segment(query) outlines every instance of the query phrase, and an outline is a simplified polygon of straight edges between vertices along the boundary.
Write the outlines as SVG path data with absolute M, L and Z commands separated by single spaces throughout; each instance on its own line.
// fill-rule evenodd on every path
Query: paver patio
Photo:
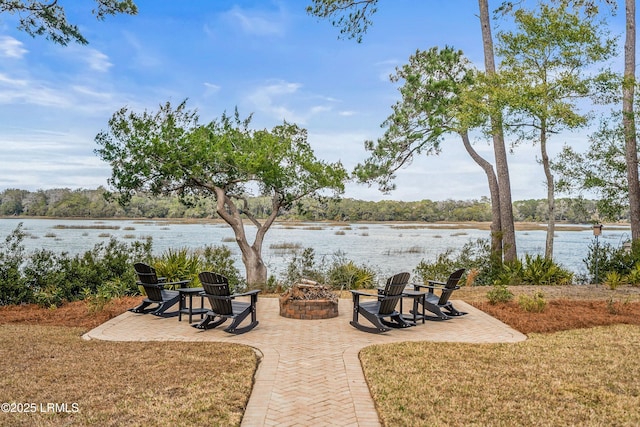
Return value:
M 252 346 L 261 357 L 254 385 L 242 422 L 242 426 L 379 426 L 380 422 L 363 374 L 358 356 L 360 349 L 372 344 L 417 341 L 484 343 L 503 343 L 524 341 L 526 336 L 488 315 L 461 301 L 454 301 L 455 307 L 470 314 L 449 321 L 429 322 L 410 328 L 390 331 L 384 334 L 369 334 L 357 330 L 350 325 L 353 305 L 350 299 L 340 299 L 339 304 L 339 317 L 323 320 L 299 320 L 279 317 L 278 298 L 260 298 L 258 302 L 258 319 L 260 323 L 254 330 L 242 335 L 230 335 L 219 329 L 202 331 L 191 327 L 186 321 L 178 322 L 177 318 L 160 318 L 155 316 L 125 313 L 86 333 L 83 338 L 114 341 L 189 341 L 230 342 Z

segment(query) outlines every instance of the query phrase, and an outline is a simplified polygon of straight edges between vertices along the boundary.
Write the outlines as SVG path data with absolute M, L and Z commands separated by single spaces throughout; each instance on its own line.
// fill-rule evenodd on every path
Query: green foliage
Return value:
M 518 303 L 521 309 L 527 312 L 531 312 L 538 313 L 543 312 L 546 307 L 547 303 L 542 292 L 538 291 L 531 296 L 524 294 L 519 296 Z
M 473 270 L 479 272 L 474 278 L 474 285 L 500 285 L 504 286 L 527 285 L 562 285 L 571 284 L 573 279 L 572 273 L 551 261 L 539 255 L 534 256 L 525 255 L 524 261 L 519 260 L 503 264 L 496 260 L 490 249 L 489 241 L 485 238 L 466 243 L 457 254 L 452 249 L 438 255 L 436 261 L 432 262 L 421 261 L 413 271 L 422 281 L 433 280 L 446 280 L 451 272 L 459 268 L 464 268 L 468 271 Z
M 67 301 L 79 300 L 89 293 L 95 294 L 100 286 L 112 280 L 120 280 L 124 283 L 128 283 L 126 292 L 130 294 L 136 293 L 135 278 L 132 266 L 136 260 L 147 260 L 151 258 L 151 239 L 146 242 L 120 243 L 114 239 L 96 244 L 92 250 L 71 257 L 66 253 L 56 253 L 46 250 L 38 250 L 26 255 L 22 241 L 24 237 L 20 224 L 6 240 L 4 245 L 0 248 L 0 304 L 37 303 L 46 306 L 55 306 Z
M 21 272 L 21 268 L 26 259 L 25 249 L 22 243 L 26 235 L 22 229 L 22 223 L 19 223 L 12 233 L 6 237 L 4 241 L 0 246 L 0 305 L 14 304 L 33 301 L 33 290 L 28 281 Z
M 446 279 L 454 270 L 464 267 L 459 267 L 458 260 L 454 258 L 452 249 L 448 249 L 443 253 L 439 254 L 434 262 L 428 262 L 422 259 L 415 268 L 414 273 L 422 282 L 426 284 L 428 280 L 441 280 Z
M 216 203 L 211 199 L 200 199 L 185 207 L 178 195 L 152 196 L 145 194 L 135 194 L 124 208 L 113 200 L 107 200 L 104 187 L 92 190 L 47 189 L 34 192 L 10 189 L 0 192 L 0 214 L 13 215 L 17 212 L 25 216 L 104 218 L 120 217 L 137 218 L 209 218 L 215 215 Z M 304 197 L 291 209 L 281 211 L 281 218 L 314 221 L 328 220 L 371 221 L 491 221 L 491 202 L 485 196 L 477 200 L 405 201 L 382 200 L 378 202 L 345 198 L 322 198 Z M 587 223 L 600 211 L 593 200 L 560 198 L 556 200 L 556 219 L 578 224 Z M 546 221 L 548 217 L 545 199 L 531 199 L 513 202 L 515 221 Z M 248 198 L 243 210 L 258 219 L 267 218 L 272 210 L 272 198 L 259 196 Z M 628 210 L 623 210 L 616 218 L 623 220 L 628 219 Z
M 216 272 L 226 277 L 229 281 L 230 286 L 233 290 L 245 288 L 246 282 L 236 267 L 231 251 L 228 247 L 222 245 L 220 246 L 210 246 L 205 247 L 202 251 L 199 252 L 202 259 L 203 270 Z
M 626 277 L 626 282 L 631 285 L 634 286 L 640 286 L 640 262 L 637 262 L 629 272 Z
M 495 284 L 490 291 L 487 292 L 487 298 L 490 304 L 494 305 L 500 303 L 506 303 L 512 300 L 514 296 L 512 292 L 508 290 L 507 286 L 503 284 Z
M 326 275 L 328 279 L 326 284 L 336 290 L 366 289 L 375 288 L 375 279 L 376 275 L 374 271 L 366 266 L 358 266 L 352 260 L 347 260 L 341 256 L 337 256 L 334 260 Z
M 420 261 L 414 270 L 414 274 L 425 283 L 429 280 L 437 280 L 442 281 L 447 279 L 452 272 L 460 268 L 465 268 L 467 272 L 473 270 L 477 272 L 474 278 L 474 285 L 490 285 L 494 283 L 502 271 L 501 263 L 496 261 L 495 257 L 491 253 L 489 239 L 478 239 L 467 243 L 456 253 L 451 248 L 438 255 L 435 262 Z
M 359 44 L 362 40 L 362 37 L 372 23 L 369 17 L 377 11 L 376 5 L 378 0 L 368 0 L 355 2 L 352 0 L 312 0 L 312 5 L 306 7 L 307 13 L 320 18 L 330 18 L 333 26 L 340 28 L 340 32 L 341 36 L 351 39 L 355 38 Z M 350 8 L 354 9 L 347 13 Z
M 93 293 L 89 288 L 86 288 L 82 291 L 83 295 L 83 299 L 87 301 L 88 309 L 91 313 L 102 311 L 104 308 L 112 299 L 134 294 L 136 292 L 132 288 L 131 283 L 131 279 L 125 279 L 117 277 L 100 284 Z
M 197 112 L 187 110 L 185 101 L 174 108 L 169 102 L 161 106 L 158 112 L 138 114 L 123 108 L 116 112 L 109 121 L 109 130 L 100 132 L 95 139 L 100 148 L 95 151 L 99 157 L 112 166 L 112 176 L 108 182 L 118 191 L 117 197 L 122 204 L 128 203 L 136 193 L 148 193 L 154 195 L 178 195 L 185 205 L 191 206 L 206 198 L 216 199 L 216 212 L 233 230 L 243 255 L 249 286 L 264 285 L 267 279 L 267 270 L 262 260 L 261 248 L 266 233 L 282 209 L 289 209 L 305 197 L 320 197 L 324 190 L 333 191 L 336 196 L 343 192 L 347 174 L 341 163 L 327 163 L 317 159 L 307 139 L 307 130 L 286 122 L 270 130 L 250 130 L 251 116 L 241 120 L 237 109 L 232 117 L 224 113 L 221 118 L 204 125 L 200 124 Z M 267 219 L 262 224 L 251 213 L 245 198 L 257 189 L 272 201 Z M 257 228 L 253 245 L 247 241 L 242 215 L 248 217 Z
M 532 256 L 526 253 L 524 263 L 522 269 L 521 275 L 522 284 L 527 285 L 567 285 L 572 283 L 573 275 L 572 273 L 556 264 L 551 260 L 539 255 Z
M 87 44 L 88 42 L 80 32 L 79 27 L 68 22 L 64 8 L 57 1 L 13 0 L 1 0 L 0 5 L 0 13 L 5 12 L 18 15 L 19 19 L 18 29 L 24 31 L 33 37 L 43 35 L 49 40 L 57 44 L 66 45 L 72 40 L 80 44 Z M 128 14 L 137 14 L 137 7 L 132 0 L 96 0 L 96 8 L 91 11 L 98 20 L 102 20 L 108 15 L 113 15 L 121 13 Z
M 291 286 L 303 279 L 312 280 L 323 284 L 337 290 L 359 289 L 366 288 L 373 288 L 375 284 L 376 273 L 371 268 L 364 265 L 357 265 L 351 260 L 346 259 L 343 253 L 338 253 L 334 254 L 332 262 L 328 265 L 323 258 L 320 262 L 316 262 L 313 248 L 306 248 L 300 253 L 295 253 L 288 265 L 286 276 L 284 282 L 284 286 Z
M 326 279 L 325 275 L 323 271 L 323 266 L 316 263 L 314 250 L 311 248 L 306 248 L 300 253 L 296 252 L 289 263 L 287 269 L 284 282 L 286 286 L 291 286 L 303 279 L 309 279 L 321 283 L 325 283 Z
M 606 286 L 610 289 L 613 290 L 617 289 L 620 285 L 624 284 L 624 278 L 619 272 L 615 271 L 610 271 L 606 273 L 604 284 Z
M 608 243 L 601 243 L 597 245 L 594 243 L 589 245 L 587 256 L 583 261 L 591 277 L 592 283 L 596 283 L 595 277 L 596 271 L 596 265 L 598 270 L 598 279 L 601 280 L 609 272 L 616 272 L 623 276 L 628 276 L 640 261 L 640 242 L 632 242 L 630 248 L 623 245 L 619 247 L 615 247 Z
M 628 218 L 629 202 L 628 193 L 627 170 L 625 159 L 625 140 L 621 112 L 613 112 L 610 116 L 603 118 L 597 131 L 589 137 L 589 147 L 583 154 L 569 146 L 565 146 L 553 164 L 554 171 L 558 177 L 558 190 L 568 194 L 574 194 L 580 196 L 585 193 L 596 195 L 596 204 L 598 216 L 604 219 L 614 221 Z
M 195 280 L 198 274 L 202 269 L 201 261 L 198 255 L 185 247 L 177 249 L 169 248 L 152 262 L 158 276 L 166 278 L 168 282 L 184 280 Z
M 425 51 L 418 51 L 409 58 L 409 63 L 396 70 L 396 74 L 390 77 L 392 82 L 405 81 L 400 90 L 403 98 L 392 107 L 393 112 L 382 125 L 386 130 L 383 136 L 375 142 L 369 141 L 365 142 L 366 149 L 371 152 L 370 157 L 356 167 L 354 174 L 362 182 L 376 182 L 381 190 L 386 192 L 395 189 L 393 181 L 396 171 L 410 162 L 416 154 L 434 155 L 440 152 L 440 144 L 446 134 L 461 134 L 482 122 L 481 115 L 471 113 L 469 106 L 464 103 L 463 95 L 474 83 L 474 71 L 470 63 L 459 50 L 447 46 L 441 49 L 435 47 Z

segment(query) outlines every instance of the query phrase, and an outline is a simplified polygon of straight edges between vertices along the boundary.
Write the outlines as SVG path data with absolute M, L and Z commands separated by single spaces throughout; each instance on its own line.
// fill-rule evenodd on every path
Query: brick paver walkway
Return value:
M 444 322 L 429 322 L 410 328 L 390 331 L 384 334 L 370 334 L 355 329 L 349 324 L 352 314 L 352 301 L 345 299 L 339 301 L 339 317 L 325 320 L 298 320 L 279 317 L 278 299 L 261 297 L 258 301 L 258 326 L 250 332 L 240 335 L 230 335 L 219 329 L 203 331 L 190 327 L 186 321 L 178 322 L 177 318 L 159 318 L 154 316 L 125 313 L 88 332 L 84 338 L 117 341 L 197 341 L 230 342 L 248 345 L 256 349 L 261 358 L 251 396 L 242 421 L 243 426 L 379 426 L 380 422 L 360 365 L 358 354 L 361 349 L 371 344 L 416 341 L 487 343 L 518 342 L 527 339 L 524 335 L 462 301 L 454 301 L 455 307 L 470 314 Z

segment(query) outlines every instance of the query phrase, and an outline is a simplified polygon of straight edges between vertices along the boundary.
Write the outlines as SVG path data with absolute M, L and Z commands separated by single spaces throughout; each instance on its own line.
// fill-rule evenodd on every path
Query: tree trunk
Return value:
M 507 158 L 507 151 L 505 145 L 502 124 L 502 118 L 500 114 L 496 113 L 491 118 L 494 151 L 499 193 L 500 219 L 504 255 L 503 260 L 506 262 L 511 262 L 517 260 L 517 253 L 514 222 L 509 173 Z M 480 18 L 482 33 L 486 73 L 490 75 L 495 73 L 495 63 L 488 7 L 488 0 L 479 0 Z
M 547 184 L 547 208 L 548 220 L 546 236 L 545 253 L 545 258 L 549 260 L 553 260 L 553 251 L 555 228 L 555 209 L 554 178 L 551 172 L 549 157 L 547 151 L 546 123 L 544 120 L 541 122 L 540 139 L 541 157 Z
M 635 19 L 635 0 L 625 0 L 626 12 L 626 30 L 625 53 L 625 62 L 623 86 L 623 124 L 625 139 L 625 157 L 627 169 L 628 190 L 630 211 L 631 234 L 633 242 L 640 239 L 640 186 L 638 174 L 638 159 L 636 133 L 634 113 L 635 61 L 636 38 Z
M 277 216 L 277 210 L 273 211 L 264 224 L 261 224 L 247 212 L 249 218 L 257 227 L 256 237 L 253 245 L 249 245 L 246 235 L 240 211 L 226 194 L 224 189 L 216 187 L 215 189 L 217 205 L 216 211 L 221 218 L 231 227 L 233 231 L 242 256 L 242 260 L 245 267 L 247 284 L 251 288 L 258 288 L 267 283 L 267 269 L 262 259 L 261 252 L 263 239 L 266 233 Z
M 465 131 L 461 135 L 465 149 L 472 158 L 484 171 L 487 177 L 491 200 L 492 213 L 491 236 L 491 251 L 496 260 L 502 260 L 502 241 L 500 217 L 500 198 L 497 178 L 492 165 L 477 153 L 471 144 L 468 135 Z
M 260 288 L 267 283 L 267 269 L 262 259 L 261 254 L 250 247 L 250 249 L 246 251 L 242 251 L 242 259 L 245 266 L 246 275 L 248 287 L 252 289 Z

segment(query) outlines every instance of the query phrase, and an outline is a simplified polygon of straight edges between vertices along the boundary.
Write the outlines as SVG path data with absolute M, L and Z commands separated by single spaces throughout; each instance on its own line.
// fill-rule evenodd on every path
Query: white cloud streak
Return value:
M 236 6 L 226 13 L 227 18 L 238 26 L 244 33 L 256 36 L 284 36 L 285 32 L 285 28 L 282 22 L 282 16 L 279 14 L 260 13 L 247 11 Z
M 0 56 L 19 59 L 28 53 L 28 50 L 23 47 L 23 43 L 16 39 L 12 37 L 8 36 L 0 36 Z

